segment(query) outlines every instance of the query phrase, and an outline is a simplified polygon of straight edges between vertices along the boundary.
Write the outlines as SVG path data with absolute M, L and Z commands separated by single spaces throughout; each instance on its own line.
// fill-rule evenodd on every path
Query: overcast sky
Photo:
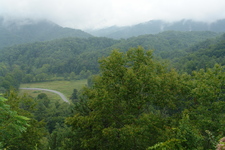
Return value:
M 98 28 L 116 25 L 119 26 L 132 25 L 147 21 L 156 19 L 160 19 L 168 21 L 175 21 L 183 19 L 191 19 L 199 21 L 203 21 L 212 22 L 216 20 L 225 18 L 225 0 L 0 0 L 0 15 L 8 19 L 23 18 L 42 19 L 46 19 L 54 22 L 62 26 L 66 27 L 70 27 L 80 29 L 94 28 Z

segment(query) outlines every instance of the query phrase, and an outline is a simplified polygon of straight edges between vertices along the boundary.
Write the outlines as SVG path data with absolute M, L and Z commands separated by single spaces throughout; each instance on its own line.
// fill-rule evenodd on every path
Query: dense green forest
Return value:
M 1 62 L 0 71 L 0 76 L 2 81 L 1 90 L 8 89 L 10 83 L 14 83 L 14 87 L 18 87 L 19 83 L 37 82 L 49 80 L 54 80 L 58 77 L 62 77 L 65 79 L 75 78 L 79 79 L 86 78 L 93 74 L 97 74 L 99 71 L 98 58 L 109 55 L 113 49 L 121 49 L 121 51 L 127 51 L 131 47 L 136 47 L 140 45 L 147 49 L 154 49 L 154 55 L 158 58 L 167 58 L 176 53 L 176 58 L 186 52 L 183 50 L 201 41 L 219 36 L 217 33 L 211 32 L 179 32 L 169 31 L 154 35 L 145 35 L 124 40 L 115 40 L 107 38 L 101 38 L 93 37 L 84 39 L 78 38 L 67 38 L 50 41 L 25 44 L 0 49 L 0 64 Z
M 173 56 L 173 62 L 178 70 L 183 71 L 190 73 L 194 70 L 204 69 L 208 68 L 212 68 L 216 62 L 217 63 L 223 65 L 225 65 L 225 60 L 224 62 L 225 50 L 224 52 L 225 44 L 225 35 L 223 35 L 215 39 L 209 39 L 199 43 L 186 49 L 181 57 L 177 57 Z
M 218 141 L 225 136 L 224 119 L 225 98 L 224 91 L 225 78 L 224 65 L 224 52 L 225 34 L 210 32 L 190 32 L 168 31 L 153 35 L 144 35 L 127 39 L 116 40 L 102 37 L 76 38 L 67 38 L 50 41 L 30 43 L 8 47 L 0 49 L 0 94 L 0 149 L 14 150 L 21 149 L 27 150 L 38 149 L 43 150 L 100 149 L 113 149 L 162 150 L 166 149 L 170 150 L 179 149 L 195 150 L 216 149 L 218 144 L 224 144 Z M 46 94 L 40 93 L 36 98 L 28 95 L 19 95 L 18 90 L 20 83 L 39 82 L 54 80 L 78 80 L 88 78 L 88 85 L 78 92 L 75 88 L 71 98 L 71 104 L 50 100 Z

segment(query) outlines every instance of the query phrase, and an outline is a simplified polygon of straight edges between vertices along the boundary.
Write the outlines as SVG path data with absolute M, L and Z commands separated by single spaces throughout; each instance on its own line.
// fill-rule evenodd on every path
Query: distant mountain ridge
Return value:
M 62 27 L 56 24 L 49 21 L 43 20 L 42 21 L 24 20 L 19 22 L 15 21 L 6 22 L 3 18 L 0 18 L 0 48 L 6 47 L 7 46 L 11 46 L 17 44 L 27 43 L 39 41 L 45 41 L 63 38 L 69 37 L 73 37 L 84 38 L 92 37 L 93 36 L 83 31 L 77 29 L 65 28 Z
M 155 35 L 151 34 L 122 40 L 116 40 L 108 38 L 102 37 L 80 38 L 66 38 L 43 42 L 38 42 L 18 45 L 4 48 L 0 50 L 0 64 L 4 63 L 10 66 L 19 65 L 17 66 L 22 66 L 22 70 L 26 70 L 26 73 L 31 74 L 45 73 L 54 74 L 58 73 L 61 74 L 75 72 L 76 74 L 80 74 L 82 70 L 88 70 L 94 73 L 99 73 L 99 68 L 98 59 L 104 57 L 108 56 L 112 50 L 116 49 L 122 52 L 126 51 L 132 47 L 136 47 L 141 46 L 146 49 L 150 49 L 154 50 L 154 55 L 158 57 L 165 58 L 172 58 L 169 56 L 173 55 L 172 59 L 177 56 L 185 55 L 184 49 L 185 49 L 207 39 L 216 38 L 220 34 L 213 32 L 192 32 L 170 31 L 166 31 Z M 0 72 L 1 75 L 1 69 Z
M 148 34 L 156 34 L 160 32 L 173 30 L 174 31 L 206 31 L 221 32 L 225 32 L 225 19 L 221 20 L 219 20 L 210 24 L 205 22 L 201 22 L 190 20 L 183 20 L 171 23 L 166 22 L 161 20 L 154 20 L 144 23 L 136 24 L 138 25 L 120 27 L 114 26 L 107 28 L 95 30 L 93 30 L 85 31 L 95 36 L 105 37 L 117 39 L 125 38 L 129 38 L 135 36 L 143 35 Z

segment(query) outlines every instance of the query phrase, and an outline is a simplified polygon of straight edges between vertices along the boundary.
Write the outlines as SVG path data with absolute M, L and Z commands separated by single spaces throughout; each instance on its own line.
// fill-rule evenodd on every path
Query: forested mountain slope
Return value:
M 112 39 L 102 38 L 96 38 L 91 38 L 84 39 L 76 38 L 68 38 L 51 41 L 45 42 L 37 42 L 29 44 L 25 44 L 11 47 L 7 48 L 1 50 L 0 60 L 12 66 L 16 64 L 23 68 L 23 70 L 26 70 L 26 73 L 34 73 L 34 70 L 42 68 L 44 65 L 47 66 L 48 73 L 66 73 L 74 71 L 79 72 L 86 67 L 83 63 L 88 62 L 90 64 L 94 63 L 90 59 L 84 60 L 85 59 L 80 59 L 79 55 L 86 52 L 90 53 L 90 52 L 109 47 L 118 42 L 118 41 Z M 94 71 L 97 66 L 95 67 Z
M 223 35 L 215 39 L 209 39 L 199 43 L 195 45 L 190 47 L 183 52 L 183 55 L 180 55 L 180 57 L 173 57 L 172 62 L 173 65 L 180 71 L 192 72 L 194 70 L 204 69 L 208 68 L 212 68 L 216 62 L 217 63 L 223 65 L 225 65 L 225 34 L 223 34 Z
M 39 41 L 44 41 L 63 38 L 68 37 L 72 37 L 87 38 L 93 36 L 78 29 L 64 28 L 58 25 L 48 21 L 35 21 L 31 20 L 15 21 L 6 21 L 5 22 L 3 18 L 0 18 L 0 48 L 17 44 L 27 43 Z
M 105 38 L 100 38 L 94 37 L 85 39 L 75 38 L 68 38 L 62 39 L 46 42 L 38 42 L 29 44 L 25 44 L 11 47 L 0 50 L 1 54 L 0 57 L 0 61 L 5 63 L 11 66 L 16 65 L 20 66 L 22 70 L 29 74 L 37 74 L 38 72 L 42 72 L 52 74 L 58 74 L 69 73 L 74 72 L 78 74 L 83 70 L 89 70 L 93 73 L 98 73 L 98 66 L 97 59 L 103 56 L 106 56 L 110 53 L 112 49 L 121 49 L 125 51 L 132 47 L 142 46 L 147 49 L 154 49 L 154 54 L 158 56 L 165 55 L 169 56 L 173 51 L 180 50 L 184 49 L 206 39 L 215 37 L 218 34 L 211 32 L 170 32 L 165 32 L 155 35 L 150 35 L 140 36 L 135 38 L 131 38 L 126 40 L 116 40 Z
M 196 44 L 199 42 L 216 37 L 216 36 L 221 35 L 218 33 L 205 31 L 199 32 L 200 31 L 196 31 L 188 32 L 190 31 L 185 32 L 177 31 L 167 31 L 160 33 L 156 34 L 152 34 L 144 35 L 127 39 L 128 40 L 121 40 L 122 42 L 114 46 L 117 48 L 125 49 L 127 50 L 131 47 L 136 47 L 139 45 L 143 46 L 146 49 L 150 49 L 154 50 L 154 54 L 167 53 L 169 53 L 176 50 L 181 50 Z
M 225 103 L 224 99 L 225 95 L 224 90 L 225 77 L 224 66 L 216 65 L 210 69 L 197 71 L 191 75 L 184 73 L 178 73 L 175 69 L 169 70 L 167 66 L 152 58 L 152 51 L 146 51 L 141 47 L 137 47 L 125 52 L 120 52 L 115 50 L 108 56 L 99 60 L 100 70 L 100 74 L 95 76 L 95 80 L 93 80 L 93 86 L 85 86 L 78 94 L 74 91 L 76 99 L 69 105 L 49 98 L 45 93 L 38 93 L 38 95 L 33 97 L 25 95 L 20 97 L 16 92 L 12 90 L 0 97 L 0 115 L 1 113 L 0 132 L 0 149 L 24 149 L 29 150 L 33 149 L 42 150 L 77 149 L 81 150 L 90 149 L 90 150 L 103 149 L 111 150 L 120 149 L 151 150 L 167 149 L 174 150 L 179 149 L 192 150 L 196 149 L 201 150 L 220 148 L 224 146 L 224 112 Z
M 44 150 L 51 149 L 55 150 L 62 149 L 113 149 L 135 149 L 139 150 L 162 149 L 186 149 L 193 150 L 214 149 L 217 144 L 221 147 L 224 143 L 218 142 L 225 134 L 224 121 L 225 94 L 224 89 L 225 77 L 224 66 L 214 65 L 217 62 L 224 64 L 225 36 L 211 32 L 164 32 L 156 35 L 147 35 L 125 40 L 116 40 L 105 38 L 90 37 L 85 39 L 77 38 L 67 38 L 50 41 L 31 43 L 0 49 L 0 93 L 10 90 L 11 86 L 17 88 L 21 82 L 37 82 L 46 81 L 46 76 L 52 79 L 56 76 L 79 75 L 87 79 L 89 73 L 97 74 L 92 81 L 92 86 L 85 87 L 78 93 L 74 89 L 76 98 L 70 105 L 61 103 L 48 98 L 47 94 L 41 93 L 36 97 L 25 96 L 21 97 L 11 89 L 4 97 L 0 96 L 0 108 L 4 109 L 1 116 L 0 131 L 3 136 L 0 136 L 0 149 L 39 149 Z M 169 69 L 167 64 L 161 62 L 161 59 L 157 60 L 154 56 L 169 59 L 175 68 L 179 70 Z M 204 65 L 195 69 L 198 62 Z M 197 71 L 189 75 L 185 71 L 191 73 L 192 69 Z M 155 51 L 147 51 L 142 46 Z M 115 50 L 111 53 L 111 49 L 119 49 L 123 52 Z M 104 56 L 97 64 L 98 58 Z M 14 122 L 19 123 L 16 129 Z M 197 70 L 201 67 L 207 69 Z M 214 67 L 210 68 L 212 63 Z

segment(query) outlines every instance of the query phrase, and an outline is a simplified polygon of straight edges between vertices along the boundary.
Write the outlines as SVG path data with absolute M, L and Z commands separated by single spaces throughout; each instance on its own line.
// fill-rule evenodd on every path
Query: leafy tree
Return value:
M 47 80 L 48 76 L 46 73 L 42 73 L 35 76 L 36 81 L 43 81 Z
M 173 118 L 168 119 L 173 122 L 168 128 L 165 133 L 167 136 L 167 140 L 164 142 L 158 143 L 148 149 L 162 149 L 170 145 L 174 149 L 178 149 L 173 147 L 181 147 L 180 149 L 215 149 L 216 143 L 225 133 L 224 128 L 224 120 L 223 118 L 225 113 L 224 109 L 225 105 L 224 98 L 225 97 L 224 92 L 225 75 L 224 70 L 225 68 L 217 64 L 213 68 L 203 69 L 198 71 L 194 71 L 191 76 L 189 75 L 185 75 L 186 80 L 183 80 L 182 84 L 187 87 L 185 88 L 186 97 L 184 102 L 184 108 L 182 112 L 182 117 L 177 116 Z
M 42 102 L 45 106 L 47 109 L 49 107 L 50 101 L 47 95 L 48 94 L 42 93 L 40 94 L 38 94 L 37 99 L 41 101 L 42 101 Z
M 77 112 L 74 116 L 67 119 L 67 121 L 73 128 L 75 133 L 79 131 L 80 140 L 82 148 L 91 149 L 145 149 L 152 145 L 163 138 L 163 133 L 165 122 L 165 116 L 171 116 L 179 103 L 178 101 L 181 96 L 178 74 L 174 71 L 167 71 L 164 66 L 152 59 L 152 51 L 146 51 L 141 47 L 140 47 L 129 50 L 126 54 L 114 50 L 110 56 L 100 60 L 101 75 L 95 78 L 93 86 L 83 90 L 81 100 L 77 105 L 78 107 Z
M 200 133 L 200 131 L 196 126 L 192 124 L 189 118 L 189 115 L 184 112 L 182 118 L 181 120 L 180 118 L 179 124 L 175 132 L 176 132 L 175 138 L 178 139 L 179 139 L 181 147 L 184 149 L 189 150 L 198 150 L 203 149 L 202 146 L 203 137 Z
M 22 149 L 27 150 L 34 149 L 40 146 L 41 144 L 40 140 L 46 133 L 45 127 L 44 129 L 45 124 L 44 122 L 40 122 L 34 119 L 34 117 L 32 113 L 34 110 L 35 103 L 33 99 L 29 97 L 25 96 L 20 97 L 14 90 L 10 90 L 6 95 L 7 99 L 8 99 L 7 104 L 10 105 L 10 106 L 12 110 L 17 112 L 18 114 L 26 117 L 30 119 L 28 121 L 29 125 L 26 131 L 21 134 L 20 135 L 13 138 L 8 138 L 5 142 L 7 146 L 7 149 L 11 150 L 18 149 Z
M 22 134 L 29 126 L 28 122 L 29 118 L 26 117 L 18 114 L 17 112 L 12 110 L 9 105 L 6 104 L 7 99 L 6 99 L 0 95 L 0 148 L 5 148 L 10 149 L 10 145 L 8 145 L 8 140 L 14 139 Z
M 190 109 L 189 107 L 191 113 L 189 114 L 192 119 L 193 124 L 195 124 L 200 130 L 202 135 L 204 135 L 204 148 L 207 149 L 213 148 L 213 146 L 210 142 L 208 137 L 206 133 L 207 130 L 213 133 L 216 138 L 219 139 L 225 132 L 223 125 L 224 127 L 224 119 L 222 119 L 224 115 L 225 111 L 224 110 L 225 105 L 224 98 L 225 97 L 224 92 L 225 75 L 224 71 L 224 67 L 221 66 L 217 64 L 213 68 L 204 70 L 203 69 L 197 72 L 193 72 L 193 79 L 188 83 L 192 85 L 190 86 L 191 92 L 192 101 Z
M 26 74 L 22 81 L 25 83 L 29 83 L 33 81 L 34 81 L 34 76 L 31 74 Z
M 79 140 L 75 141 L 74 139 L 77 139 L 76 134 L 73 132 L 72 131 L 71 127 L 69 127 L 66 125 L 65 124 L 63 125 L 56 124 L 55 130 L 52 132 L 48 138 L 49 142 L 49 146 L 51 149 L 58 150 L 66 150 L 75 149 L 80 149 L 80 145 Z
M 70 75 L 70 80 L 72 80 L 76 79 L 76 74 L 73 72 L 71 72 Z

